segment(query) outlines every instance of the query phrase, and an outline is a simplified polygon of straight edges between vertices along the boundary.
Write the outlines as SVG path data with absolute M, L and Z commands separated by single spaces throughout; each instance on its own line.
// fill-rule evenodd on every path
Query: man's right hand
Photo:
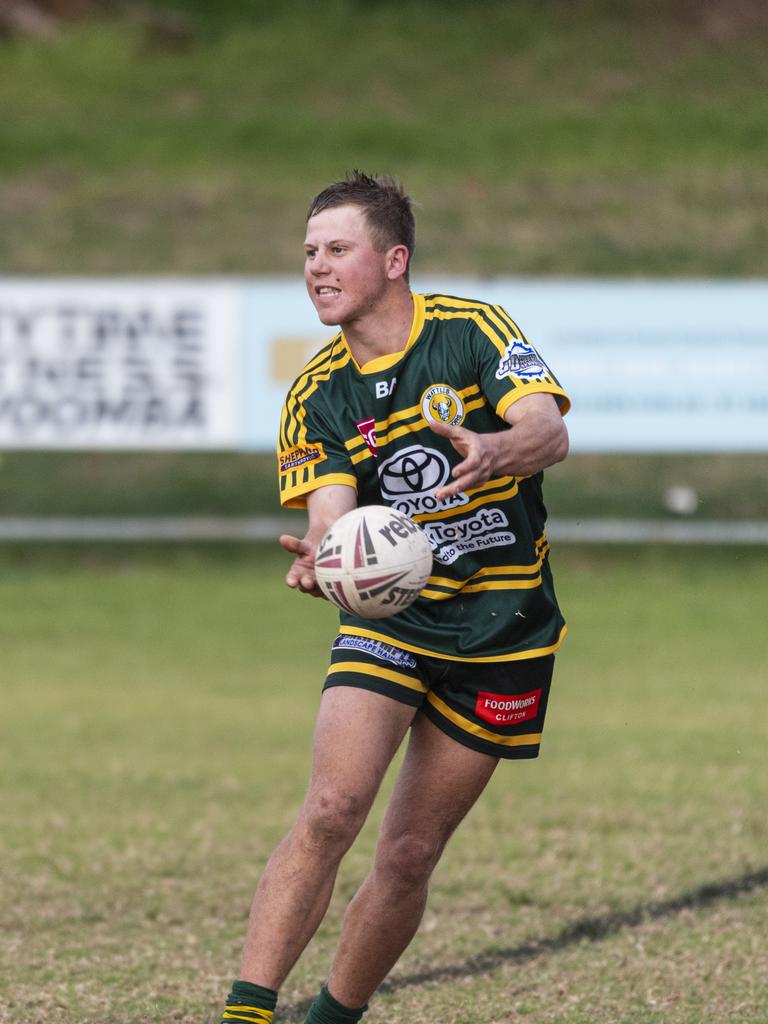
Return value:
M 281 546 L 288 552 L 294 555 L 295 559 L 286 576 L 286 582 L 288 586 L 315 597 L 326 598 L 317 584 L 315 573 L 315 559 L 318 546 L 327 529 L 342 515 L 356 506 L 356 490 L 350 486 L 336 484 L 322 486 L 309 493 L 307 498 L 308 528 L 306 535 L 301 539 L 291 535 L 283 534 L 279 539 Z
M 316 545 L 305 539 L 300 539 L 291 535 L 284 534 L 279 537 L 280 544 L 286 551 L 295 555 L 295 559 L 286 576 L 286 584 L 292 588 L 315 597 L 324 597 L 317 584 L 316 580 L 314 566 L 316 551 Z

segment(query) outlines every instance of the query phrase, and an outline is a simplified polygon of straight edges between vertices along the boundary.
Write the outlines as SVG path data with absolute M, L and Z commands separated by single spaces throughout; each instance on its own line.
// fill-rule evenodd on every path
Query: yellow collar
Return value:
M 371 359 L 362 366 L 358 365 L 350 350 L 351 359 L 362 373 L 368 375 L 386 370 L 398 363 L 417 340 L 423 329 L 425 317 L 425 299 L 422 294 L 411 293 L 413 304 L 413 319 L 408 339 L 403 349 L 399 351 Z M 349 349 L 348 343 L 342 331 L 342 339 L 345 346 Z

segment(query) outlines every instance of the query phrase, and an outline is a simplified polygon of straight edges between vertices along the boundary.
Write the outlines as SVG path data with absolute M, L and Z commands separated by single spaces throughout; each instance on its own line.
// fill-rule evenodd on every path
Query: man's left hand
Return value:
M 480 434 L 463 427 L 440 423 L 430 422 L 429 426 L 435 433 L 448 439 L 454 448 L 464 459 L 452 469 L 453 482 L 437 489 L 434 497 L 442 501 L 470 488 L 481 486 L 494 476 L 499 434 Z

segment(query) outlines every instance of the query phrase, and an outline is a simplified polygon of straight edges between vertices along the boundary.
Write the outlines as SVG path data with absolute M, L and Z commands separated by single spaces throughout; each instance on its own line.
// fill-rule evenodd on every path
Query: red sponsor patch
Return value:
M 539 712 L 539 706 L 542 689 L 540 688 L 526 693 L 509 695 L 483 692 L 478 693 L 475 712 L 477 717 L 493 725 L 508 725 L 520 723 L 536 717 Z
M 368 448 L 374 457 L 377 457 L 377 445 L 375 429 L 375 417 L 370 418 L 357 422 L 356 426 L 366 442 Z

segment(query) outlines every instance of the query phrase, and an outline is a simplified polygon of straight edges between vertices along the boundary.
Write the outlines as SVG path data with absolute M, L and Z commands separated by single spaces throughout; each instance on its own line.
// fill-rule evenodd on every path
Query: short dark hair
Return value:
M 411 200 L 401 184 L 393 177 L 382 175 L 370 176 L 355 168 L 346 178 L 327 187 L 312 200 L 307 215 L 307 220 L 326 209 L 346 205 L 355 205 L 362 208 L 371 231 L 372 242 L 376 251 L 385 251 L 395 245 L 404 245 L 409 251 L 409 266 L 415 247 L 415 221 Z

